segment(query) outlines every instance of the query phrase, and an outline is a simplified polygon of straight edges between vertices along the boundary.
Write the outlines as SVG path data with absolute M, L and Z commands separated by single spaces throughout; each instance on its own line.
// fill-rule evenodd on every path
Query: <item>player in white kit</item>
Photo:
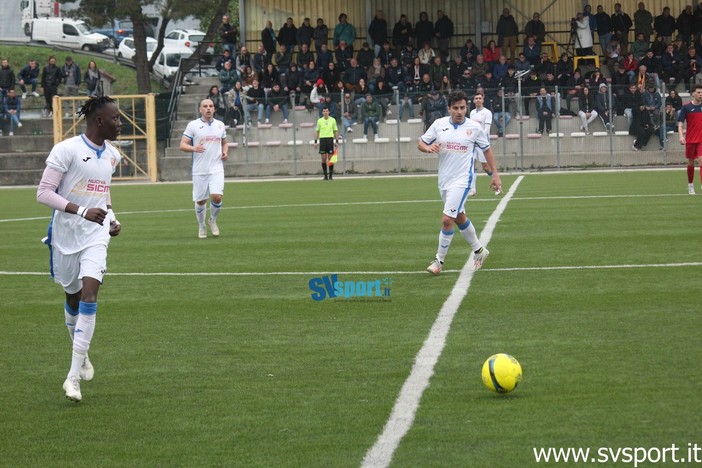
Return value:
M 220 232 L 216 222 L 217 217 L 221 209 L 224 184 L 224 171 L 223 162 L 228 159 L 228 146 L 226 130 L 223 122 L 214 118 L 215 110 L 213 101 L 209 99 L 203 99 L 200 104 L 199 110 L 201 117 L 190 122 L 184 131 L 179 148 L 183 151 L 192 153 L 193 200 L 195 204 L 195 211 L 198 224 L 198 238 L 207 238 L 207 232 L 205 224 L 208 194 L 210 198 L 210 215 L 208 224 L 214 237 L 219 236 Z
M 484 106 L 484 96 L 481 92 L 477 92 L 473 100 L 475 107 L 470 113 L 470 119 L 479 123 L 489 138 L 493 117 L 492 112 Z M 476 148 L 476 153 L 484 171 L 490 176 L 493 175 L 491 171 L 483 152 L 480 148 Z M 476 183 L 476 177 L 473 181 L 469 191 L 469 196 L 473 196 L 477 194 Z M 495 191 L 495 195 L 499 195 L 501 190 Z
M 418 141 L 418 148 L 421 152 L 437 154 L 439 159 L 438 174 L 438 186 L 444 205 L 438 250 L 435 258 L 426 269 L 435 276 L 441 272 L 445 258 L 454 235 L 454 224 L 458 227 L 461 234 L 470 245 L 473 252 L 474 269 L 479 269 L 489 254 L 488 250 L 482 246 L 474 227 L 466 215 L 464 205 L 472 182 L 475 177 L 474 162 L 476 149 L 480 148 L 484 153 L 492 174 L 491 188 L 496 189 L 501 187 L 501 182 L 492 152 L 489 139 L 478 123 L 466 118 L 468 98 L 462 91 L 454 91 L 448 95 L 449 117 L 438 118 Z
M 107 141 L 116 139 L 120 135 L 121 124 L 119 108 L 113 99 L 104 96 L 89 98 L 77 115 L 85 117 L 87 128 L 84 134 L 70 138 L 54 146 L 47 159 L 45 169 L 37 191 L 37 201 L 54 209 L 47 238 L 43 241 L 49 245 L 51 256 L 51 274 L 65 291 L 64 317 L 73 343 L 71 366 L 63 386 L 67 398 L 77 402 L 82 400 L 79 380 L 92 380 L 95 371 L 87 355 L 95 328 L 98 291 L 106 271 L 107 249 L 111 236 L 119 235 L 121 227 L 112 210 L 110 193 L 111 177 L 121 158 L 119 152 Z

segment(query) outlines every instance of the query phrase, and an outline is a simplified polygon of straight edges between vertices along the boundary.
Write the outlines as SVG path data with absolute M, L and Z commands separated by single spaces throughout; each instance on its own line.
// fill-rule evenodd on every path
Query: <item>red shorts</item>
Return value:
M 694 159 L 702 157 L 702 143 L 686 143 L 685 148 L 685 157 L 688 159 Z

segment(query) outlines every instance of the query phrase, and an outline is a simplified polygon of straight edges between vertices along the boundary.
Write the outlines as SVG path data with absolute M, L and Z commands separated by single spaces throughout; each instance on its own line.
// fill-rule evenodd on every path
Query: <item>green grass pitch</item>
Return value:
M 83 401 L 75 405 L 64 398 L 61 386 L 70 363 L 70 344 L 62 314 L 63 292 L 48 276 L 48 250 L 39 242 L 46 232 L 49 210 L 35 202 L 35 189 L 0 189 L 0 441 L 0 466 L 170 466 L 323 467 L 358 466 L 381 432 L 417 354 L 468 257 L 470 248 L 456 234 L 442 276 L 434 277 L 423 271 L 436 251 L 441 208 L 435 177 L 387 178 L 227 183 L 219 223 L 221 238 L 198 239 L 189 184 L 114 185 L 112 199 L 124 232 L 110 243 L 107 278 L 100 292 L 96 331 L 90 353 L 97 372 L 92 382 L 82 382 Z M 475 276 L 456 314 L 444 348 L 409 431 L 394 453 L 392 466 L 535 466 L 534 447 L 662 447 L 699 442 L 702 372 L 700 285 L 702 261 L 698 244 L 702 223 L 700 196 L 687 196 L 684 169 L 673 170 L 525 175 L 493 231 L 488 262 Z M 514 355 L 523 366 L 524 380 L 512 394 L 496 395 L 484 388 L 479 373 L 484 360 L 498 351 Z M 382 281 L 390 296 L 313 301 L 309 281 L 334 273 L 343 281 Z M 478 177 L 478 196 L 467 201 L 467 213 L 480 232 L 501 199 L 489 192 L 487 177 Z M 503 176 L 505 190 L 518 178 L 514 174 Z

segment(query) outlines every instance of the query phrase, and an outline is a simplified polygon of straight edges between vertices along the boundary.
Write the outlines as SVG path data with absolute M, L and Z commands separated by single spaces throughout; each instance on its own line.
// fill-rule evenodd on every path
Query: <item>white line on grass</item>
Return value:
M 340 275 L 427 275 L 426 270 L 419 271 L 316 271 L 244 272 L 110 272 L 109 276 L 157 277 L 159 276 L 166 277 L 235 276 L 245 277 L 264 276 L 319 276 L 335 274 Z M 495 268 L 482 268 L 482 272 L 508 272 L 531 271 L 553 271 L 576 270 L 656 268 L 701 267 L 702 262 L 681 262 L 679 263 L 649 264 L 594 265 L 567 266 L 523 267 Z M 0 276 L 42 276 L 49 275 L 48 271 L 43 272 L 23 271 L 0 271 Z M 461 273 L 463 270 L 442 270 L 442 274 Z
M 362 467 L 385 467 L 389 465 L 400 442 L 412 425 L 423 393 L 428 386 L 436 364 L 443 350 L 454 317 L 462 301 L 466 296 L 475 271 L 472 265 L 473 255 L 470 255 L 459 276 L 449 296 L 444 303 L 422 347 L 415 358 L 413 367 L 399 394 L 389 418 L 382 432 L 362 461 Z M 524 177 L 520 175 L 487 221 L 480 238 L 482 244 L 487 247 L 497 223 Z

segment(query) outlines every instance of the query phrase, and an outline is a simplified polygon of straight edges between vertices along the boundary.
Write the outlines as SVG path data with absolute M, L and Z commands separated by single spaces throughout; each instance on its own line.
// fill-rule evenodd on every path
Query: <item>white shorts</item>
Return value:
M 465 213 L 465 209 L 464 205 L 468 195 L 469 187 L 451 187 L 445 190 L 440 190 L 441 197 L 444 202 L 444 206 L 443 213 L 448 216 L 455 218 L 461 213 Z
M 78 292 L 82 289 L 82 280 L 85 276 L 97 279 L 101 284 L 106 270 L 107 246 L 100 244 L 91 246 L 77 253 L 66 255 L 59 253 L 56 249 L 52 249 L 52 255 L 51 272 L 55 282 L 61 285 L 67 294 L 74 294 Z
M 224 181 L 224 173 L 222 172 L 206 175 L 192 175 L 193 185 L 193 200 L 194 202 L 205 200 L 212 194 L 223 195 Z

